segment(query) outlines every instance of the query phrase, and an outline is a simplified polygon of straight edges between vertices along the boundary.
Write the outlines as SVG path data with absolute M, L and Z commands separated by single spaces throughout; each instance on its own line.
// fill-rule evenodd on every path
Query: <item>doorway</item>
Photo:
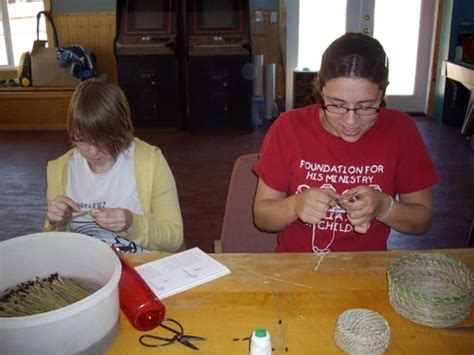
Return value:
M 390 72 L 390 84 L 387 90 L 387 106 L 393 108 L 408 112 L 427 113 L 433 46 L 435 33 L 434 29 L 436 16 L 437 0 L 338 0 L 326 1 L 300 0 L 288 2 L 288 13 L 295 16 L 288 16 L 289 20 L 296 19 L 298 24 L 288 24 L 288 28 L 298 31 L 298 49 L 288 54 L 288 63 L 296 63 L 293 69 L 315 71 L 319 70 L 321 56 L 324 50 L 332 41 L 346 32 L 362 32 L 377 38 L 383 45 L 389 58 Z

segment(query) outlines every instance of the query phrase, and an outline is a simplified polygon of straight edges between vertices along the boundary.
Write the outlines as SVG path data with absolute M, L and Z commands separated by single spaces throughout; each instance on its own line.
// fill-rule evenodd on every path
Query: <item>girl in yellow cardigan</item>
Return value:
M 160 149 L 134 137 L 129 106 L 121 88 L 102 79 L 92 78 L 80 83 L 72 96 L 68 111 L 68 123 L 67 130 L 74 147 L 66 153 L 55 160 L 48 163 L 47 172 L 47 189 L 48 209 L 44 229 L 65 229 L 95 237 L 126 252 L 144 252 L 150 250 L 176 251 L 181 245 L 183 240 L 183 226 L 176 186 L 173 175 Z

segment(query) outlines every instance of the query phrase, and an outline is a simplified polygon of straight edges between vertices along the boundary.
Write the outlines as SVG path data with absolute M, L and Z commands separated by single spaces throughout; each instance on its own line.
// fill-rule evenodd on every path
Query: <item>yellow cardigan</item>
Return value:
M 175 181 L 167 162 L 160 149 L 145 142 L 135 137 L 135 176 L 137 191 L 144 214 L 140 215 L 133 214 L 133 224 L 129 231 L 120 234 L 144 248 L 172 252 L 177 250 L 183 242 L 183 224 Z M 55 160 L 48 162 L 47 171 L 47 197 L 48 201 L 59 195 L 66 195 L 68 162 L 75 149 L 73 148 Z M 49 229 L 51 224 L 47 217 L 43 228 Z

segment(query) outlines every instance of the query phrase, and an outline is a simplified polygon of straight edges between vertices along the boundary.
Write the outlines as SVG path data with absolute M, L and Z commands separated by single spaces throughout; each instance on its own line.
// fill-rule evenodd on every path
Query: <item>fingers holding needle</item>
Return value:
M 84 211 L 77 213 L 73 213 L 71 217 L 71 221 L 72 220 L 85 216 L 89 214 L 91 214 L 92 211 L 90 210 L 86 210 L 88 211 Z
M 81 217 L 91 214 L 92 210 L 86 210 L 88 211 L 83 211 L 76 213 L 72 213 L 70 217 L 65 220 L 60 224 L 66 224 L 70 223 L 75 220 Z M 59 229 L 59 222 L 57 222 L 53 224 L 48 228 L 44 230 L 45 232 L 54 231 L 58 231 Z
M 353 193 L 354 194 L 349 194 L 341 196 L 337 201 L 338 201 L 338 203 L 355 202 L 355 201 L 357 198 L 357 194 Z

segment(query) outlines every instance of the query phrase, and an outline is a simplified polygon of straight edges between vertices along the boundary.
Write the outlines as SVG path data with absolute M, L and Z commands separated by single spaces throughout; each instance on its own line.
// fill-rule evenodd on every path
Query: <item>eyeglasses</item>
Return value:
M 354 111 L 355 114 L 362 116 L 367 116 L 374 115 L 380 111 L 380 107 L 360 107 L 352 109 L 344 106 L 342 105 L 328 104 L 326 105 L 322 105 L 322 109 L 331 113 L 336 114 L 345 114 L 349 112 L 350 111 Z

